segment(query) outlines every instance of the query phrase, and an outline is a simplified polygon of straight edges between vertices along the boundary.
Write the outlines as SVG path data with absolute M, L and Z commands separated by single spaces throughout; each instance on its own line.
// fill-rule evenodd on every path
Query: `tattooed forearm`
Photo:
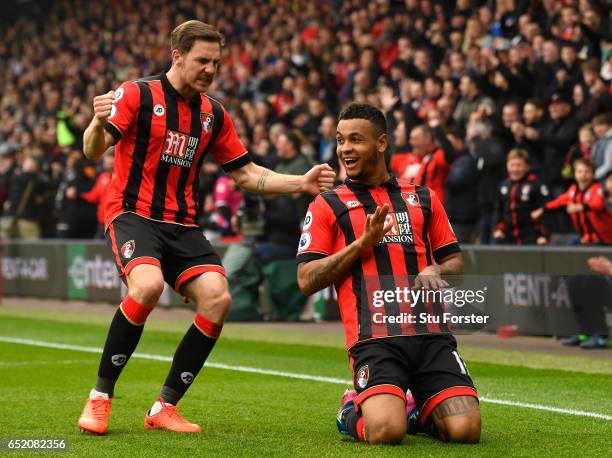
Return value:
M 432 411 L 433 419 L 436 420 L 451 416 L 463 416 L 474 410 L 479 409 L 479 404 L 476 398 L 469 396 L 457 396 L 445 400 Z
M 326 261 L 321 265 L 316 266 L 309 274 L 308 277 L 309 286 L 312 290 L 317 291 L 330 285 L 338 277 L 344 273 L 336 260 L 333 256 L 324 260 Z
M 257 183 L 257 192 L 260 193 L 264 193 L 265 191 L 265 184 L 270 173 L 270 170 L 266 169 L 264 169 Z
M 359 241 L 355 241 L 338 252 L 325 258 L 305 263 L 301 263 L 298 267 L 298 284 L 302 292 L 306 295 L 310 295 L 334 283 L 348 273 L 352 266 L 359 258 L 365 248 Z

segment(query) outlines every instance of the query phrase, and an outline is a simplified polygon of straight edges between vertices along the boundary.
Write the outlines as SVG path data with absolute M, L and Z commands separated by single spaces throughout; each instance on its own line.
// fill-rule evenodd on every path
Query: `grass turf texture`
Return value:
M 0 395 L 6 404 L 0 419 L 0 437 L 28 437 L 65 438 L 70 441 L 69 455 L 88 456 L 187 456 L 353 456 L 357 454 L 365 456 L 427 456 L 450 453 L 455 456 L 490 455 L 576 455 L 609 456 L 612 422 L 530 409 L 482 403 L 483 433 L 480 445 L 445 444 L 424 436 L 407 436 L 401 446 L 365 446 L 336 433 L 334 418 L 343 387 L 339 385 L 205 367 L 181 405 L 185 417 L 204 426 L 202 434 L 182 435 L 158 431 L 145 431 L 142 425 L 144 414 L 155 398 L 171 363 L 132 359 L 118 383 L 108 435 L 101 437 L 79 434 L 76 423 L 85 398 L 95 379 L 99 354 L 0 343 Z M 611 414 L 612 410 L 612 375 L 576 372 L 574 366 L 566 365 L 567 370 L 528 368 L 467 359 L 468 366 L 482 396 Z M 229 332 L 220 340 L 210 360 L 215 362 L 291 372 L 350 379 L 346 356 L 339 345 L 310 345 L 313 335 L 292 335 L 291 342 L 270 342 L 256 331 L 250 333 L 241 328 L 240 337 L 228 326 Z M 110 317 L 89 323 L 89 317 L 39 316 L 28 318 L 9 307 L 0 307 L 0 336 L 31 339 L 77 345 L 102 347 Z M 170 324 L 171 332 L 164 332 L 162 323 L 152 321 L 143 336 L 137 352 L 171 356 L 182 336 L 177 323 Z M 553 367 L 563 367 L 564 357 L 558 357 Z M 179 326 L 183 331 L 189 325 L 186 321 Z

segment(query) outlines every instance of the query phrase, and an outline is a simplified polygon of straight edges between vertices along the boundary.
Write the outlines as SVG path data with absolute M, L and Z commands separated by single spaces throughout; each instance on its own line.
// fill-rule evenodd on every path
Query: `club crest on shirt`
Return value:
M 529 199 L 529 195 L 531 188 L 532 187 L 528 184 L 525 184 L 521 189 L 521 200 L 524 201 L 528 201 Z
M 200 117 L 202 125 L 203 130 L 207 133 L 208 133 L 212 130 L 214 119 L 214 115 L 210 113 L 205 112 L 201 112 Z
M 135 242 L 134 240 L 130 240 L 126 242 L 122 245 L 121 252 L 122 257 L 126 259 L 130 259 L 133 255 L 135 250 Z
M 402 195 L 407 203 L 412 206 L 417 206 L 419 203 L 418 195 L 414 193 L 402 193 Z
M 369 369 L 368 365 L 365 365 L 360 368 L 357 374 L 356 380 L 356 384 L 360 389 L 364 389 L 367 385 L 369 377 Z

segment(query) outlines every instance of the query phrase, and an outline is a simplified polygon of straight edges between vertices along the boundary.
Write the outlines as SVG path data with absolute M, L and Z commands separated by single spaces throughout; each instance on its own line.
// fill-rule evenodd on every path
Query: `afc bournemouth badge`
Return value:
M 212 130 L 214 118 L 214 115 L 209 113 L 204 112 L 200 112 L 200 116 L 203 130 L 207 133 L 208 133 Z
M 368 382 L 369 376 L 369 368 L 367 364 L 359 369 L 358 374 L 357 372 L 356 384 L 360 389 L 364 389 L 366 386 Z
M 134 253 L 135 249 L 135 242 L 134 240 L 130 240 L 123 244 L 122 248 L 121 249 L 121 254 L 123 258 L 127 259 L 131 258 Z
M 407 203 L 412 206 L 417 206 L 419 203 L 418 195 L 414 193 L 402 193 L 403 196 Z

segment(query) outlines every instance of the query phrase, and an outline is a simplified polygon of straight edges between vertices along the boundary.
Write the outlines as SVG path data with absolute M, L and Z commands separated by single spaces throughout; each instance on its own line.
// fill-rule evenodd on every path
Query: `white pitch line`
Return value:
M 221 363 L 207 362 L 206 367 L 242 372 L 274 376 L 342 385 L 350 385 L 351 381 L 330 377 L 326 377 L 272 370 L 263 369 L 254 367 L 230 365 Z M 569 415 L 580 416 L 612 421 L 612 416 L 604 414 L 573 409 L 565 409 L 545 405 L 496 399 L 487 397 L 479 397 L 480 401 L 493 404 L 547 411 Z M 0 342 L 74 351 L 101 354 L 103 349 L 99 348 L 74 345 L 0 336 Z M 141 353 L 134 353 L 131 357 L 142 359 L 166 362 L 172 362 L 172 357 L 160 355 Z

